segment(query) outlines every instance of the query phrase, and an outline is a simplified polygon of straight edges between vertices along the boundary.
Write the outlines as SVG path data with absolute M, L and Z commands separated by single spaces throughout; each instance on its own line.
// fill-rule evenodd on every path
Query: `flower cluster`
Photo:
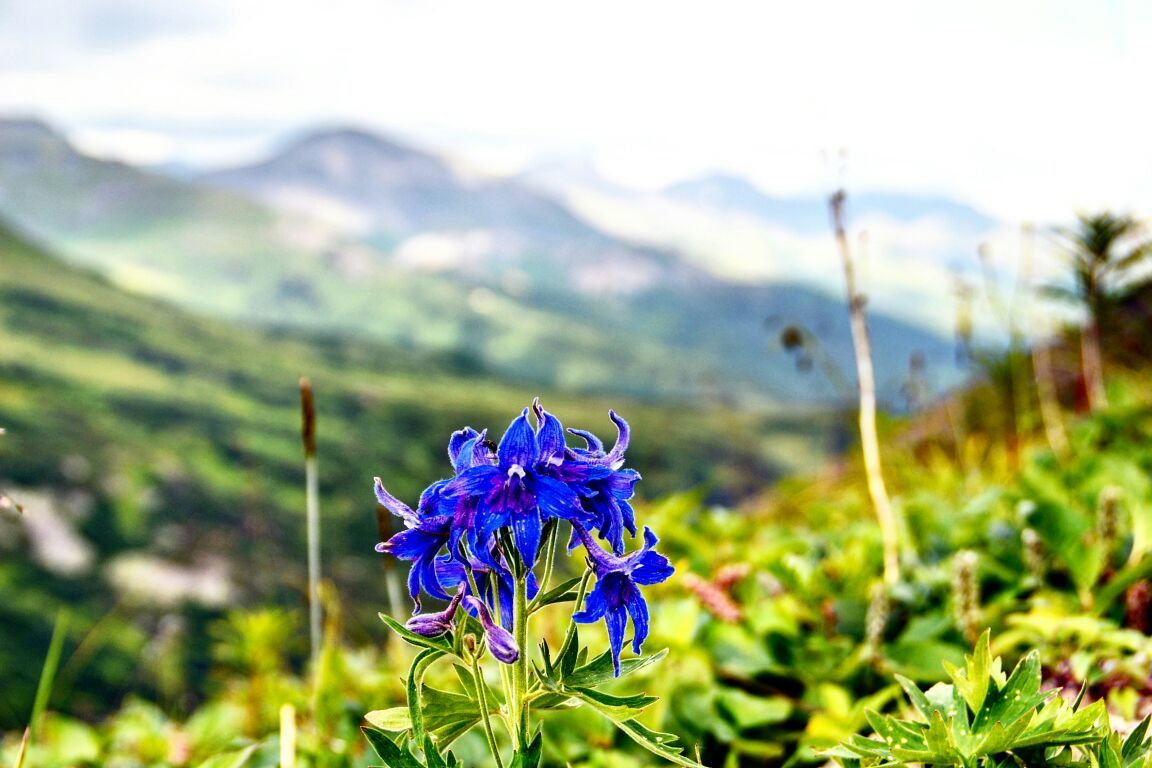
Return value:
M 378 545 L 376 550 L 412 562 L 407 586 L 419 614 L 422 593 L 450 603 L 443 612 L 414 615 L 407 628 L 431 636 L 449 631 L 459 605 L 483 622 L 489 647 L 497 658 L 509 664 L 519 656 L 508 632 L 515 620 L 512 592 L 517 577 L 526 578 L 529 599 L 537 590 L 533 570 L 541 556 L 544 531 L 563 522 L 571 527 L 568 551 L 582 547 L 597 583 L 573 619 L 584 622 L 605 620 L 617 672 L 628 617 L 633 623 L 633 646 L 637 654 L 648 633 L 648 607 L 637 586 L 664 582 L 674 570 L 666 557 L 655 552 L 656 536 L 645 527 L 643 547 L 625 556 L 625 532 L 636 537 L 635 512 L 629 503 L 640 474 L 623 466 L 630 433 L 628 424 L 611 410 L 609 414 L 619 433 L 611 451 L 591 432 L 565 428 L 536 401 L 511 423 L 497 445 L 470 426 L 452 434 L 447 452 L 455 474 L 426 488 L 415 510 L 390 494 L 376 478 L 376 499 L 404 522 L 405 529 Z M 566 433 L 583 441 L 583 447 L 568 447 Z

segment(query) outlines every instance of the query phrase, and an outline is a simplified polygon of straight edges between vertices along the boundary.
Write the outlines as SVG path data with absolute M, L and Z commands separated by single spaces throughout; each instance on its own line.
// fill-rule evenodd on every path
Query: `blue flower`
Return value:
M 458 509 L 474 503 L 469 526 L 469 543 L 477 557 L 497 568 L 492 550 L 496 531 L 505 527 L 510 527 L 516 549 L 526 566 L 531 568 L 537 560 L 543 523 L 549 518 L 558 517 L 572 521 L 587 520 L 589 515 L 581 506 L 578 495 L 564 482 L 545 473 L 542 468 L 563 460 L 563 432 L 557 420 L 542 421 L 539 435 L 532 429 L 527 408 L 511 423 L 498 445 L 495 464 L 479 463 L 465 469 L 443 489 L 444 496 Z M 454 512 L 454 517 L 463 520 L 469 516 Z
M 379 477 L 374 479 L 376 499 L 392 513 L 403 520 L 406 529 L 377 545 L 375 551 L 413 562 L 408 579 L 409 592 L 414 602 L 414 614 L 420 610 L 420 594 L 422 590 L 431 596 L 444 600 L 450 599 L 438 578 L 435 565 L 437 556 L 446 544 L 452 544 L 457 538 L 457 517 L 464 511 L 455 499 L 445 499 L 444 491 L 450 480 L 436 481 L 423 492 L 415 512 L 406 504 L 388 492 Z M 467 427 L 451 435 L 448 448 L 449 459 L 457 473 L 490 460 L 485 442 L 485 433 Z
M 408 630 L 420 635 L 428 637 L 433 637 L 441 635 L 451 630 L 454 626 L 453 620 L 458 607 L 464 595 L 464 590 L 459 590 L 444 611 L 439 612 L 419 614 L 409 619 L 405 625 Z
M 630 428 L 626 421 L 611 410 L 609 416 L 617 426 L 618 438 L 611 452 L 605 452 L 602 442 L 593 434 L 583 430 L 571 429 L 567 431 L 584 439 L 588 446 L 583 449 L 567 449 L 568 459 L 556 469 L 559 477 L 575 486 L 580 494 L 582 506 L 596 521 L 590 527 L 598 531 L 599 537 L 610 544 L 614 553 L 620 555 L 624 550 L 623 534 L 626 529 L 632 537 L 636 535 L 635 513 L 628 501 L 634 494 L 634 485 L 642 478 L 635 470 L 623 468 L 624 454 L 630 439 Z M 579 542 L 574 530 L 568 549 L 574 548 Z
M 485 604 L 473 596 L 464 597 L 464 605 L 477 615 L 479 620 L 483 627 L 489 650 L 498 661 L 507 664 L 514 664 L 519 658 L 520 652 L 513 635 L 507 630 L 494 622 Z
M 408 580 L 409 593 L 414 602 L 414 614 L 420 610 L 420 595 L 422 590 L 431 596 L 444 600 L 450 599 L 438 580 L 435 567 L 437 557 L 449 539 L 452 518 L 446 515 L 434 514 L 420 515 L 387 491 L 379 478 L 375 478 L 375 490 L 378 501 L 390 511 L 404 521 L 406 529 L 394 535 L 387 541 L 376 544 L 376 551 L 412 562 Z M 422 496 L 420 510 L 428 510 L 424 503 L 430 503 L 433 510 L 440 488 L 433 484 Z
M 620 659 L 627 619 L 631 617 L 633 628 L 633 651 L 638 654 L 649 630 L 649 616 L 646 602 L 637 585 L 649 585 L 661 583 L 671 576 L 674 570 L 668 559 L 653 550 L 658 540 L 649 528 L 644 529 L 644 547 L 624 557 L 606 553 L 579 523 L 574 523 L 573 527 L 584 546 L 597 579 L 595 587 L 586 597 L 584 609 L 572 615 L 574 620 L 583 624 L 605 619 L 616 677 L 620 675 Z

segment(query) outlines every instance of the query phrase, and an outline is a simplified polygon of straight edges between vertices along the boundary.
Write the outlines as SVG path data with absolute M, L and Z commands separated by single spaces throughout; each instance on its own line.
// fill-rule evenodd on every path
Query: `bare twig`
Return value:
M 857 288 L 854 264 L 844 225 L 845 192 L 841 189 L 832 195 L 829 201 L 832 223 L 842 260 L 844 270 L 856 364 L 859 401 L 859 425 L 864 464 L 869 494 L 880 525 L 884 552 L 884 581 L 892 585 L 899 581 L 899 554 L 898 527 L 883 477 L 876 423 L 876 403 L 875 382 L 870 341 L 864 309 L 864 300 Z

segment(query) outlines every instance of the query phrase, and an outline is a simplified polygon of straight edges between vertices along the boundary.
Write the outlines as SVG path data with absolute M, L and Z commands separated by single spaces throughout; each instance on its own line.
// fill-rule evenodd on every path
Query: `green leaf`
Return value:
M 428 768 L 448 768 L 448 764 L 433 742 L 431 736 L 426 735 L 423 741 L 423 746 L 425 761 Z
M 557 664 L 560 670 L 560 677 L 563 678 L 571 674 L 577 666 L 580 648 L 578 627 L 577 629 L 574 624 L 571 633 L 566 636 L 566 641 L 557 657 Z
M 387 709 L 368 712 L 363 718 L 371 725 L 382 730 L 394 732 L 406 731 L 412 728 L 412 723 L 408 706 L 401 706 Z
M 613 721 L 617 727 L 639 745 L 650 752 L 662 758 L 685 768 L 706 768 L 702 764 L 683 754 L 684 748 L 675 744 L 678 739 L 675 735 L 655 731 L 634 720 L 619 722 Z
M 258 747 L 258 744 L 253 744 L 241 750 L 224 753 L 211 757 L 198 765 L 197 768 L 241 768 L 248 764 Z
M 1149 726 L 1150 718 L 1146 717 L 1129 735 L 1124 741 L 1122 749 L 1122 759 L 1125 766 L 1129 766 L 1140 760 L 1148 751 L 1148 745 L 1145 741 Z
M 593 689 L 585 688 L 575 688 L 570 691 L 572 695 L 615 722 L 619 722 L 632 719 L 642 713 L 644 709 L 656 701 L 656 697 L 637 695 L 622 697 L 610 695 Z
M 400 635 L 408 643 L 418 647 L 437 650 L 447 653 L 453 653 L 452 640 L 450 634 L 442 635 L 432 638 L 422 636 L 410 631 L 393 618 L 383 613 L 378 613 L 379 618 L 393 631 Z
M 572 687 L 597 687 L 613 681 L 615 677 L 611 652 L 607 651 L 588 663 L 563 676 L 562 681 L 565 686 Z M 620 678 L 624 677 L 661 660 L 668 654 L 667 648 L 649 656 L 621 660 L 621 669 Z
M 941 761 L 957 753 L 956 745 L 952 741 L 950 731 L 945 723 L 944 716 L 941 711 L 933 711 L 930 716 L 929 727 L 925 735 L 926 750 L 933 755 L 933 761 Z
M 965 669 L 959 669 L 945 662 L 945 667 L 955 686 L 973 713 L 979 713 L 983 706 L 989 687 L 992 668 L 992 661 L 989 646 L 991 633 L 986 629 L 979 639 L 972 655 L 965 655 Z
M 908 696 L 914 706 L 925 719 L 930 719 L 934 713 L 946 711 L 946 708 L 932 703 L 914 682 L 901 675 L 897 674 L 895 678 Z
M 543 744 L 542 739 L 542 732 L 538 729 L 534 737 L 525 749 L 517 751 L 513 756 L 511 763 L 510 768 L 537 768 L 541 765 Z
M 1012 722 L 1040 706 L 1052 696 L 1055 692 L 1041 692 L 1041 671 L 1038 651 L 1032 650 L 1016 666 L 1004 687 L 992 693 L 973 719 L 973 730 L 982 731 L 994 722 Z
M 414 741 L 418 744 L 423 743 L 425 734 L 424 729 L 424 719 L 420 696 L 420 689 L 425 672 L 434 661 L 445 655 L 445 651 L 437 649 L 426 649 L 416 656 L 409 671 L 406 687 L 407 691 L 407 699 Z
M 794 708 L 791 700 L 781 696 L 766 697 L 762 696 L 754 696 L 738 689 L 728 688 L 720 690 L 716 698 L 717 707 L 737 729 L 745 730 L 783 722 L 792 714 Z
M 420 761 L 405 748 L 398 745 L 382 731 L 367 727 L 362 727 L 362 730 L 379 757 L 384 761 L 386 768 L 424 768 Z
M 478 703 L 464 695 L 448 692 L 422 685 L 420 695 L 422 703 L 426 730 L 432 734 L 441 749 L 445 748 L 461 735 L 479 723 L 481 716 Z
M 572 591 L 581 581 L 581 577 L 575 577 L 565 581 L 556 587 L 541 595 L 537 596 L 533 601 L 532 610 L 534 611 L 549 605 L 563 602 L 574 601 L 577 596 L 576 592 Z

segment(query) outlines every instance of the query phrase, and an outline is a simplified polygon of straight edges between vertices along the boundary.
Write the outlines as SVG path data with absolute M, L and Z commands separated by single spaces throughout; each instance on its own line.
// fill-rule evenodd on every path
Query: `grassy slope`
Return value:
M 163 304 L 123 292 L 97 276 L 63 265 L 0 226 L 0 422 L 9 432 L 0 440 L 0 487 L 11 492 L 38 487 L 80 503 L 79 530 L 105 559 L 119 552 L 145 552 L 188 564 L 211 552 L 227 556 L 244 599 L 299 602 L 303 564 L 302 497 L 296 381 L 302 373 L 313 378 L 317 393 L 326 568 L 364 615 L 381 608 L 380 564 L 371 547 L 378 538 L 370 489 L 371 475 L 381 474 L 397 494 L 414 501 L 422 486 L 448 472 L 443 446 L 451 430 L 466 424 L 491 428 L 496 435 L 535 393 L 566 422 L 611 436 L 607 408 L 620 410 L 635 426 L 632 459 L 647 477 L 639 489 L 644 496 L 705 483 L 721 497 L 737 495 L 813 460 L 828 432 L 829 421 L 807 412 L 751 415 L 716 407 L 682 408 L 603 400 L 580 400 L 502 383 L 456 359 L 442 359 L 359 341 L 269 335 L 183 314 Z M 81 632 L 117 603 L 99 568 L 81 578 L 59 578 L 30 563 L 20 545 L 19 522 L 0 520 L 0 549 L 0 582 L 0 668 L 18 671 L 0 704 L 0 720 L 15 718 L 34 680 L 55 607 L 67 600 L 81 614 L 76 631 Z M 100 678 L 84 689 L 106 694 L 107 679 L 131 675 L 133 657 L 150 632 L 148 620 L 120 605 L 105 636 L 120 652 L 99 652 L 100 668 L 79 666 L 72 674 Z

